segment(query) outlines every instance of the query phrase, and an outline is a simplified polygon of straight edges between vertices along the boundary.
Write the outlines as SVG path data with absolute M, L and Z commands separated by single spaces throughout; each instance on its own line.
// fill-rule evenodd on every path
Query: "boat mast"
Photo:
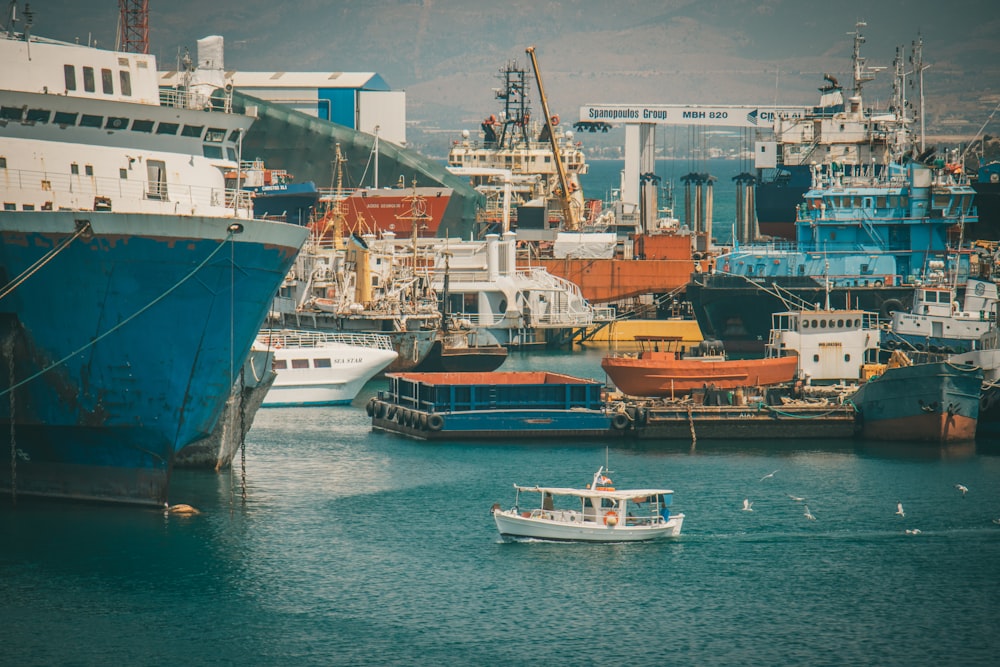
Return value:
M 912 54 L 909 60 L 913 66 L 913 72 L 917 74 L 918 104 L 918 110 L 920 121 L 920 150 L 922 153 L 925 149 L 925 126 L 923 73 L 930 65 L 924 65 L 922 58 L 922 35 L 918 32 L 918 39 L 912 43 Z
M 526 52 L 530 57 L 539 91 L 545 122 L 559 179 L 561 194 L 559 198 L 564 217 L 564 226 L 567 230 L 574 231 L 579 227 L 571 202 L 566 173 L 561 157 L 558 141 L 556 137 L 535 53 L 535 47 L 527 47 Z

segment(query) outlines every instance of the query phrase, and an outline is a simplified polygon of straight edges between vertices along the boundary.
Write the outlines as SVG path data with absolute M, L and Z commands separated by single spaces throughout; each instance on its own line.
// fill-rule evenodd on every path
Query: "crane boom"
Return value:
M 535 46 L 526 48 L 526 53 L 530 56 L 538 88 L 547 130 L 552 148 L 554 160 L 558 174 L 561 193 L 559 198 L 564 218 L 564 227 L 570 231 L 577 231 L 579 224 L 571 200 L 565 168 L 563 164 L 557 139 L 555 133 L 535 53 Z

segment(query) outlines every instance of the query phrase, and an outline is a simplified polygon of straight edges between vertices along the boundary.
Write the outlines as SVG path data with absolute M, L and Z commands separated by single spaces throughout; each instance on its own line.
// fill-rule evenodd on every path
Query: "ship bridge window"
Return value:
M 83 114 L 80 119 L 80 127 L 88 127 L 101 128 L 104 120 L 102 116 L 97 115 Z
M 105 124 L 105 129 L 111 129 L 115 130 L 128 128 L 129 123 L 129 119 L 124 117 L 108 117 Z
M 147 198 L 158 200 L 167 200 L 167 187 L 165 162 L 158 160 L 147 160 L 147 175 L 148 179 Z
M 23 114 L 23 107 L 10 107 L 4 106 L 0 108 L 0 119 L 10 121 L 21 121 Z
M 4 204 L 4 210 L 7 211 L 12 211 L 16 210 L 16 203 L 6 202 Z
M 77 120 L 78 114 L 64 111 L 56 111 L 52 122 L 64 127 L 70 125 L 75 125 Z
M 220 159 L 223 157 L 222 146 L 207 145 L 203 145 L 203 156 L 207 158 L 214 159 Z
M 165 134 L 170 135 L 176 135 L 180 125 L 176 123 L 160 122 L 156 130 L 156 134 L 161 135 Z
M 66 90 L 69 91 L 75 91 L 77 88 L 75 66 L 67 63 L 64 67 L 64 74 Z
M 139 132 L 152 133 L 155 122 L 151 120 L 134 120 L 132 123 L 131 130 Z
M 93 165 L 85 165 L 85 175 L 88 176 L 93 176 L 94 174 L 94 170 Z
M 231 147 L 226 148 L 228 159 L 231 161 L 237 161 L 237 154 L 235 149 Z
M 52 113 L 51 111 L 43 109 L 28 109 L 25 120 L 30 123 L 48 123 Z
M 182 136 L 191 137 L 201 137 L 202 133 L 204 129 L 204 126 L 200 126 L 184 125 L 184 126 L 181 132 Z
M 120 70 L 119 75 L 121 94 L 124 96 L 131 96 L 132 94 L 130 72 L 126 70 Z
M 85 67 L 83 69 L 83 74 L 84 90 L 87 92 L 95 92 L 95 76 L 93 67 Z
M 101 69 L 102 85 L 102 89 L 104 94 L 112 95 L 114 92 L 112 71 L 109 69 Z
M 205 142 L 219 143 L 223 142 L 225 138 L 225 129 L 213 128 L 209 128 L 205 135 Z

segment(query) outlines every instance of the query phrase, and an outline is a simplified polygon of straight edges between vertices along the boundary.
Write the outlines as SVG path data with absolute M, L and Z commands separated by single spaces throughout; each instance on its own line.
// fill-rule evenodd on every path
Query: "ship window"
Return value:
M 6 202 L 4 204 L 4 210 L 7 211 L 11 211 L 16 210 L 16 203 Z
M 309 368 L 309 359 L 293 359 L 291 362 L 291 367 L 294 369 L 305 369 Z
M 226 151 L 229 160 L 234 162 L 237 161 L 237 154 L 235 149 L 231 147 L 227 147 Z
M 126 70 L 121 70 L 119 73 L 121 92 L 123 96 L 131 96 L 132 94 L 130 72 Z
M 120 179 L 125 180 L 127 179 L 128 170 L 125 168 L 120 168 L 119 171 Z
M 241 129 L 236 129 L 231 131 L 229 135 L 229 141 L 234 143 L 238 141 L 240 137 Z
M 37 123 L 48 123 L 52 113 L 51 111 L 43 109 L 28 109 L 25 121 Z
M 807 329 L 811 326 L 809 320 L 802 320 L 801 324 L 803 329 Z
M 818 320 L 815 320 L 815 319 L 811 321 L 811 325 L 813 329 L 818 328 Z
M 72 163 L 70 166 L 72 175 L 78 175 L 79 173 L 79 165 L 76 163 Z
M 851 359 L 850 354 L 845 354 L 844 357 L 844 361 L 846 362 L 850 362 Z
M 191 137 L 200 137 L 204 129 L 204 126 L 199 126 L 185 125 L 181 132 L 182 136 Z
M 155 122 L 151 120 L 134 120 L 132 123 L 131 130 L 139 132 L 152 133 Z
M 111 69 L 101 69 L 102 81 L 102 89 L 104 94 L 110 95 L 114 93 L 113 84 L 113 77 Z
M 71 125 L 75 125 L 78 114 L 64 111 L 56 111 L 54 117 L 53 122 L 62 126 Z
M 123 129 L 128 127 L 129 118 L 119 117 L 108 117 L 105 124 L 105 129 Z
M 209 128 L 205 135 L 205 142 L 219 143 L 223 142 L 225 138 L 225 129 L 213 128 Z
M 176 123 L 160 122 L 155 133 L 159 134 L 163 134 L 176 135 L 176 134 L 180 126 Z
M 798 264 L 798 274 L 801 276 L 805 275 L 806 271 L 806 268 L 804 264 L 800 264 L 799 266 Z
M 74 65 L 66 64 L 64 67 L 65 85 L 67 91 L 73 91 L 77 90 L 75 67 Z
M 0 169 L 6 169 L 7 166 L 7 162 L 6 157 L 0 156 Z
M 147 174 L 148 178 L 147 197 L 150 199 L 163 200 L 167 200 L 167 188 L 165 162 L 158 160 L 147 160 Z
M 838 320 L 837 323 L 838 328 L 843 328 L 844 324 L 844 320 Z
M 93 165 L 85 165 L 85 175 L 90 176 L 94 176 L 94 172 Z
M 814 354 L 813 358 L 813 362 L 818 363 L 820 359 L 818 354 Z
M 36 209 L 35 208 L 34 204 L 23 204 L 22 206 L 22 210 L 25 211 L 33 211 Z
M 95 80 L 94 69 L 91 67 L 83 67 L 83 72 L 84 90 L 87 92 L 95 92 Z
M 0 119 L 18 121 L 22 120 L 23 110 L 21 107 L 9 107 L 5 106 L 0 108 Z
M 204 157 L 212 159 L 221 159 L 223 155 L 222 152 L 222 148 L 219 146 L 203 145 L 203 153 Z
M 100 128 L 103 124 L 103 117 L 98 115 L 82 114 L 80 121 L 80 127 L 89 127 Z
M 273 370 L 283 370 L 287 369 L 287 361 L 283 360 L 275 359 L 272 366 Z
M 331 360 L 328 358 L 319 358 L 314 360 L 314 368 L 332 368 Z

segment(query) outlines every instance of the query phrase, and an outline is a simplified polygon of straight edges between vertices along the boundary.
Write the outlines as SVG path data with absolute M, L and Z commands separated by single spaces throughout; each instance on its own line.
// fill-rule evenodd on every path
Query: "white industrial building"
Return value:
M 378 134 L 379 138 L 402 146 L 406 144 L 406 91 L 391 90 L 378 73 L 322 72 L 251 72 L 225 71 L 223 63 L 223 37 L 213 36 L 198 40 L 197 72 L 199 80 L 216 79 L 217 85 L 230 84 L 242 93 L 271 102 L 285 104 L 295 110 L 317 118 L 331 121 L 355 130 L 371 134 Z M 182 71 L 161 72 L 161 86 L 181 85 Z

